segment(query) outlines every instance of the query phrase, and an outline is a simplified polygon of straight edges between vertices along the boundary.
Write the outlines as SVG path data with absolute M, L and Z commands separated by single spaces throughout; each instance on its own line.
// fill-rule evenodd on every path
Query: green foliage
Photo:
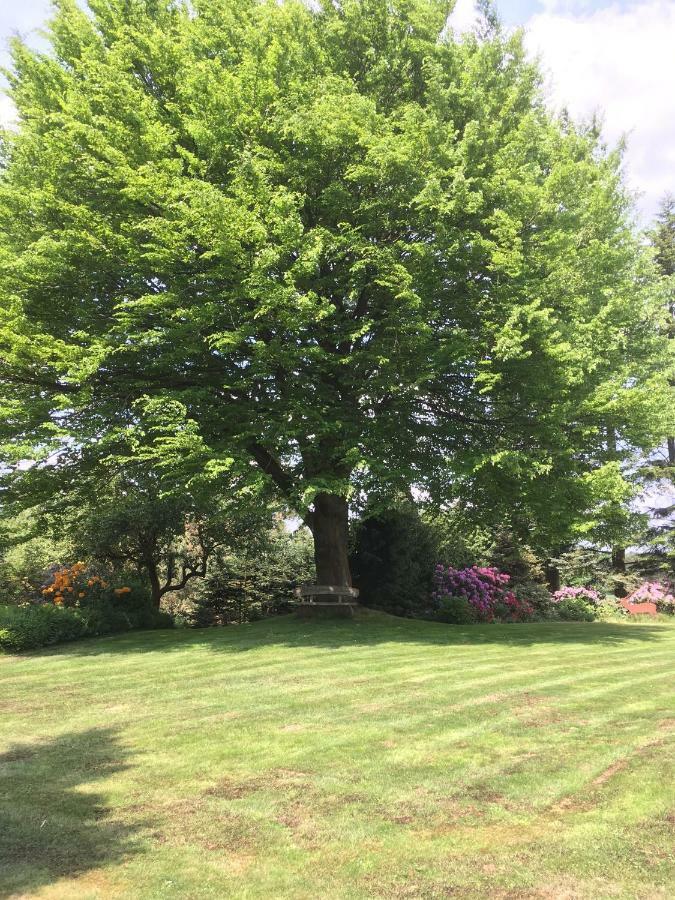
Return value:
M 367 515 L 355 526 L 351 566 L 355 585 L 360 589 L 360 604 L 403 616 L 428 616 L 432 610 L 431 595 L 434 566 L 438 559 L 437 539 L 432 527 L 422 520 L 414 504 L 408 503 L 376 515 Z
M 173 617 L 154 608 L 146 585 L 127 578 L 124 587 L 115 589 L 97 578 L 93 587 L 87 588 L 86 573 L 82 576 L 81 584 L 78 566 L 69 569 L 62 567 L 58 571 L 66 574 L 68 586 L 57 594 L 57 603 L 51 602 L 54 597 L 52 592 L 49 602 L 23 603 L 12 607 L 0 606 L 0 648 L 10 651 L 17 651 L 76 639 L 81 637 L 101 635 L 137 629 L 168 628 L 173 626 Z M 66 583 L 62 577 L 60 583 Z
M 290 534 L 280 520 L 274 529 L 240 546 L 237 552 L 225 554 L 217 563 L 198 590 L 189 618 L 192 624 L 199 626 L 238 624 L 290 611 L 293 598 L 293 589 L 300 584 L 311 581 L 313 576 L 313 558 L 311 537 L 305 528 Z
M 27 508 L 12 516 L 7 514 L 9 510 L 4 506 L 5 517 L 0 522 L 0 581 L 3 586 L 3 602 L 21 603 L 29 599 L 41 599 L 38 592 L 50 567 L 56 567 L 65 559 L 72 559 L 75 555 L 71 529 L 64 524 L 63 520 L 54 523 L 54 529 L 47 528 L 40 509 Z
M 122 579 L 125 586 L 130 586 L 131 590 L 123 593 L 109 585 L 99 593 L 94 592 L 78 602 L 78 608 L 86 624 L 88 633 L 94 635 L 105 634 L 138 629 L 169 628 L 173 626 L 173 616 L 155 608 L 146 582 L 127 574 Z
M 432 529 L 437 550 L 436 562 L 459 569 L 477 565 L 487 565 L 492 539 L 490 530 L 481 525 L 480 510 L 477 515 L 472 515 L 473 510 L 456 507 L 440 510 L 422 509 L 420 513 L 422 520 Z
M 595 620 L 598 616 L 598 610 L 594 604 L 587 602 L 580 598 L 571 598 L 566 600 L 562 600 L 555 605 L 555 609 L 559 618 L 563 620 L 583 621 L 590 622 Z
M 662 199 L 654 228 L 652 232 L 652 244 L 654 248 L 656 259 L 660 269 L 664 276 L 675 276 L 675 197 L 667 193 Z
M 57 607 L 51 604 L 16 606 L 0 606 L 0 649 L 10 652 L 17 652 L 76 639 L 91 633 L 82 614 L 77 610 Z
M 545 619 L 553 617 L 554 613 L 551 595 L 545 585 L 545 570 L 542 561 L 529 546 L 520 539 L 509 529 L 502 528 L 497 531 L 488 554 L 489 564 L 510 576 L 509 586 L 519 601 L 532 607 L 535 617 Z
M 440 599 L 438 603 L 438 608 L 434 617 L 439 621 L 459 625 L 472 624 L 477 622 L 477 615 L 475 607 L 464 597 L 456 596 L 448 596 Z
M 555 610 L 551 595 L 547 588 L 542 584 L 529 580 L 523 580 L 514 583 L 511 588 L 519 601 L 529 604 L 533 609 L 537 618 L 547 619 L 555 616 Z
M 2 136 L 0 191 L 0 432 L 6 461 L 57 459 L 54 450 L 82 458 L 151 458 L 164 472 L 235 472 L 240 495 L 268 478 L 316 531 L 313 502 L 321 491 L 348 498 L 357 487 L 396 495 L 415 484 L 440 500 L 462 496 L 492 524 L 507 524 L 538 546 L 558 545 L 615 496 L 621 473 L 606 477 L 605 425 L 614 427 L 622 459 L 668 434 L 663 289 L 629 224 L 629 203 L 620 184 L 620 154 L 605 152 L 596 131 L 550 117 L 520 35 L 504 33 L 491 16 L 481 36 L 456 40 L 445 26 L 449 6 L 439 0 L 417 0 L 395 5 L 377 0 L 317 4 L 214 0 L 95 3 L 85 14 L 75 2 L 58 2 L 48 33 L 50 52 L 34 52 L 15 39 L 10 90 L 19 112 L 19 129 Z M 150 425 L 150 442 L 121 447 L 143 417 Z
M 543 580 L 543 574 L 541 565 L 532 550 L 517 539 L 513 533 L 506 529 L 500 529 L 497 533 L 489 552 L 489 563 L 500 571 L 509 575 L 512 582 Z
M 626 619 L 629 615 L 628 611 L 614 599 L 607 598 L 596 604 L 595 609 L 598 619 L 608 621 Z
M 611 553 L 588 546 L 578 546 L 566 551 L 550 561 L 553 566 L 558 570 L 562 584 L 581 587 L 603 581 L 609 577 L 611 572 Z

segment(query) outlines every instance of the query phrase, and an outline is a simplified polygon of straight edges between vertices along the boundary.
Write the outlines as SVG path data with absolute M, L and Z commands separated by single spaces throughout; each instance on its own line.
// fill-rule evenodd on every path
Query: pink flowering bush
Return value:
M 438 610 L 439 619 L 460 624 L 475 621 L 491 622 L 497 619 L 505 621 L 522 621 L 532 618 L 534 611 L 532 606 L 527 601 L 519 600 L 509 588 L 510 576 L 491 567 L 482 567 L 474 566 L 459 570 L 452 567 L 437 565 L 434 575 L 434 588 L 432 597 Z
M 555 592 L 552 597 L 554 603 L 558 603 L 570 600 L 580 600 L 597 606 L 601 604 L 602 599 L 599 593 L 591 589 L 583 587 L 576 587 L 566 586 Z
M 599 593 L 589 588 L 566 586 L 552 594 L 553 607 L 557 617 L 564 620 L 581 621 L 594 621 L 599 615 L 602 598 Z
M 664 613 L 672 615 L 675 614 L 675 589 L 672 585 L 655 582 L 645 582 L 627 597 L 629 603 L 640 603 L 651 602 L 655 604 L 658 611 Z

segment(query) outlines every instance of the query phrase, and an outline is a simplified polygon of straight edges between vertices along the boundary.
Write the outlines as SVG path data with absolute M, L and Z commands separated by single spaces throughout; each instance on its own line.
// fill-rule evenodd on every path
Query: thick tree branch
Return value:
M 299 512 L 304 522 L 311 531 L 313 525 L 313 515 L 312 511 L 301 512 L 298 508 L 298 501 L 296 485 L 292 477 L 282 466 L 273 454 L 257 442 L 252 441 L 247 444 L 247 449 L 260 469 L 266 474 L 270 476 L 294 509 Z

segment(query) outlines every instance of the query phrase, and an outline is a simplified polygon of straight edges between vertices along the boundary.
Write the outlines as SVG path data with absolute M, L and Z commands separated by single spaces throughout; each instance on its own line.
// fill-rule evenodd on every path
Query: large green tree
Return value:
M 673 491 L 675 487 L 675 437 L 672 429 L 667 436 L 667 457 L 662 453 L 654 454 L 643 468 L 643 475 L 648 486 L 657 488 L 652 497 L 651 511 L 653 519 L 649 534 L 651 543 L 662 563 L 672 571 L 675 546 L 675 505 L 673 501 Z M 656 261 L 667 288 L 666 300 L 669 315 L 663 329 L 670 339 L 675 338 L 675 196 L 668 193 L 662 198 L 651 235 L 651 242 L 654 249 Z M 675 367 L 671 367 L 670 374 L 671 393 L 670 398 L 671 407 L 675 400 Z
M 525 59 L 520 35 L 505 35 L 492 20 L 479 34 L 456 39 L 446 21 L 453 4 L 431 0 L 349 0 L 308 4 L 286 0 L 90 0 L 87 13 L 72 0 L 57 0 L 46 54 L 14 42 L 11 90 L 19 115 L 18 131 L 4 134 L 0 196 L 0 288 L 2 299 L 2 378 L 6 443 L 13 459 L 44 457 L 64 446 L 93 453 L 110 435 L 130 427 L 144 405 L 170 403 L 206 464 L 236 460 L 241 472 L 267 476 L 312 529 L 319 582 L 348 584 L 347 526 L 350 498 L 355 491 L 399 494 L 414 485 L 435 497 L 459 496 L 540 522 L 543 531 L 568 532 L 613 472 L 603 467 L 608 423 L 623 454 L 652 445 L 662 431 L 663 352 L 656 322 L 663 309 L 652 271 L 629 226 L 629 203 L 621 188 L 618 153 L 606 153 L 595 130 L 550 117 L 543 104 L 537 68 Z
M 670 338 L 675 337 L 675 197 L 671 194 L 666 194 L 661 201 L 654 228 L 652 232 L 652 242 L 658 267 L 665 278 L 669 279 L 668 306 L 670 317 L 667 323 L 667 332 Z M 670 466 L 675 466 L 675 438 L 671 434 L 668 438 L 668 460 Z

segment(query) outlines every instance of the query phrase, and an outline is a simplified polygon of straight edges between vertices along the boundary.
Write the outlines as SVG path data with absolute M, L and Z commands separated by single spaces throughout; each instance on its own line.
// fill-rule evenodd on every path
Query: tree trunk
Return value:
M 348 507 L 346 499 L 338 495 L 321 492 L 315 497 L 312 524 L 317 583 L 322 585 L 351 586 L 351 576 L 348 555 Z
M 615 573 L 626 573 L 626 561 L 625 556 L 626 552 L 625 547 L 619 546 L 612 548 L 612 568 Z
M 157 565 L 152 561 L 146 561 L 145 565 L 147 570 L 151 588 L 151 597 L 152 603 L 155 609 L 159 610 L 162 595 Z
M 550 592 L 554 593 L 561 589 L 561 575 L 559 570 L 552 562 L 548 561 L 545 564 L 546 578 Z
M 675 437 L 668 437 L 667 441 L 668 445 L 668 453 L 669 465 L 675 465 Z

